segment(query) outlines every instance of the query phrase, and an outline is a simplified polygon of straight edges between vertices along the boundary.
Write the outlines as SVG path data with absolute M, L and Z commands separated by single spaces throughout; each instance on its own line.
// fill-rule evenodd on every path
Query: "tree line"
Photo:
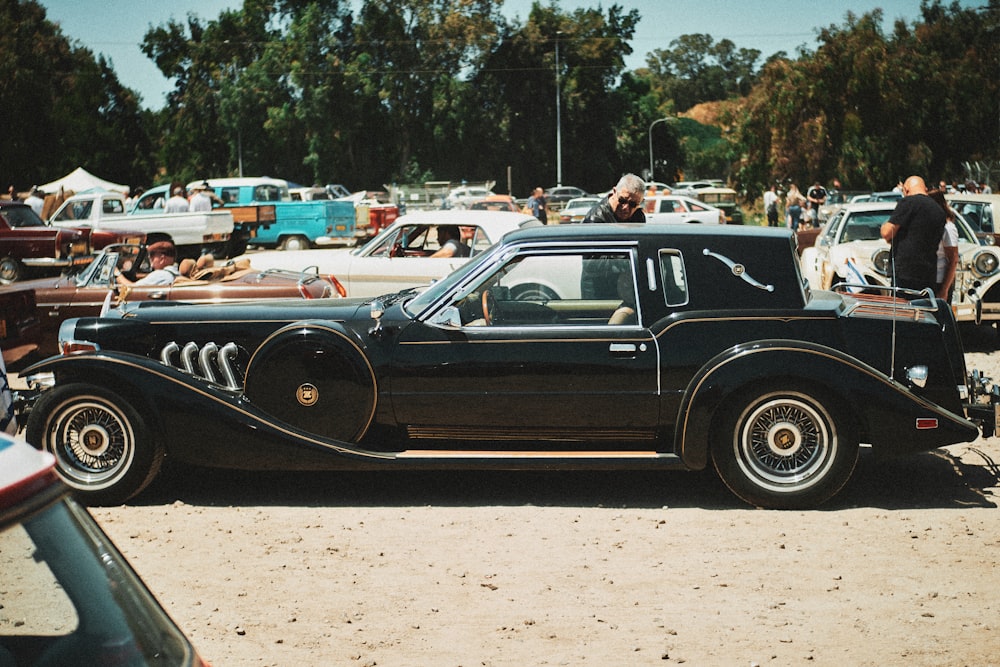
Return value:
M 534 4 L 525 20 L 504 18 L 501 0 L 364 0 L 353 3 L 340 0 L 249 0 L 208 20 L 193 15 L 148 29 L 140 47 L 173 85 L 162 109 L 145 109 L 136 93 L 121 84 L 107 60 L 68 40 L 34 0 L 0 0 L 0 95 L 6 150 L 0 152 L 0 181 L 21 187 L 55 178 L 81 165 L 107 179 L 137 185 L 238 174 L 276 176 L 303 183 L 344 183 L 353 190 L 429 180 L 496 180 L 498 190 L 524 195 L 535 185 L 554 186 L 558 169 L 563 181 L 595 192 L 609 188 L 621 173 L 653 170 L 658 181 L 686 177 L 722 177 L 753 198 L 774 181 L 841 183 L 848 189 L 881 189 L 914 172 L 933 178 L 960 178 L 965 161 L 1000 159 L 1000 0 L 973 8 L 922 0 L 919 20 L 884 31 L 881 10 L 845 16 L 843 23 L 818 30 L 815 48 L 768 55 L 702 34 L 684 35 L 646 55 L 646 66 L 630 71 L 624 65 L 641 14 L 617 4 L 564 11 L 555 0 Z

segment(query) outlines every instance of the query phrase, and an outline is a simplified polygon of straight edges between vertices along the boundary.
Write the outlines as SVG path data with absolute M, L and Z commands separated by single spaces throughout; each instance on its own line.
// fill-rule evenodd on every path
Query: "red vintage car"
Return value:
M 46 356 L 58 353 L 57 342 L 59 327 L 63 320 L 73 317 L 96 316 L 109 307 L 117 307 L 121 302 L 152 301 L 181 301 L 187 303 L 216 303 L 274 298 L 293 299 L 309 299 L 344 296 L 347 292 L 334 276 L 322 276 L 315 272 L 299 272 L 275 269 L 262 271 L 253 269 L 247 259 L 217 264 L 194 272 L 189 276 L 181 276 L 170 286 L 132 285 L 125 290 L 115 286 L 115 272 L 120 271 L 132 276 L 140 275 L 148 270 L 145 245 L 121 244 L 108 247 L 94 256 L 83 269 L 54 277 L 25 281 L 9 286 L 0 286 L 0 310 L 8 292 L 33 288 L 39 324 L 36 343 L 40 354 Z
M 97 230 L 85 227 L 65 228 L 50 226 L 38 216 L 30 206 L 20 202 L 5 200 L 0 202 L 0 283 L 7 284 L 32 276 L 56 274 L 67 269 L 84 265 L 91 261 L 93 252 L 114 243 L 141 243 L 146 240 L 143 233 L 103 229 Z

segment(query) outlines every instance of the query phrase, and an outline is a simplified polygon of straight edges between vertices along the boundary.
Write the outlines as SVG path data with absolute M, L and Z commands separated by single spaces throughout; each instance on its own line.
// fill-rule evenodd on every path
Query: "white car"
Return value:
M 463 242 L 471 248 L 471 256 L 475 256 L 496 242 L 507 232 L 526 227 L 542 225 L 533 215 L 502 211 L 435 210 L 414 212 L 399 217 L 393 223 L 365 245 L 354 249 L 328 249 L 293 251 L 272 251 L 256 252 L 246 256 L 258 270 L 275 268 L 316 271 L 323 275 L 334 275 L 346 289 L 348 297 L 372 297 L 399 291 L 405 288 L 423 286 L 443 277 L 468 261 L 468 257 L 430 258 L 438 248 L 436 228 L 443 225 L 458 226 L 462 233 Z
M 586 196 L 572 199 L 567 202 L 565 207 L 559 213 L 559 223 L 577 223 L 582 222 L 583 218 L 589 213 L 591 209 L 601 201 L 601 197 L 595 196 Z
M 657 195 L 644 198 L 644 209 L 647 223 L 671 224 L 684 223 L 726 224 L 725 212 L 721 209 L 711 206 L 691 197 L 680 195 Z
M 896 205 L 895 200 L 844 205 L 827 224 L 813 246 L 803 249 L 800 261 L 803 277 L 808 281 L 811 288 L 825 290 L 838 283 L 859 284 L 862 280 L 869 285 L 889 286 L 891 282 L 890 247 L 880 236 L 881 225 L 889 219 Z M 959 259 L 952 302 L 952 309 L 958 321 L 1000 320 L 1000 302 L 990 303 L 990 293 L 1000 281 L 1000 250 L 994 246 L 983 245 L 965 219 L 958 215 L 956 221 L 959 238 Z M 849 270 L 848 261 L 856 268 L 856 272 Z
M 446 208 L 457 209 L 466 209 L 470 207 L 472 203 L 496 195 L 493 191 L 487 188 L 478 186 L 463 186 L 451 189 L 445 200 L 445 204 Z

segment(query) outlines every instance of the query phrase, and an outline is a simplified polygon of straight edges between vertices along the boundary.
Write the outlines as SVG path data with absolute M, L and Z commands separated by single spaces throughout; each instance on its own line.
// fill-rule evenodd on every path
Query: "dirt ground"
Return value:
M 850 486 L 821 510 L 785 512 L 754 510 L 737 501 L 711 473 L 393 473 L 251 474 L 189 469 L 176 471 L 129 505 L 92 511 L 178 623 L 212 665 L 377 665 L 398 666 L 551 665 L 1000 665 L 1000 514 L 998 510 L 1000 437 L 882 463 L 863 455 Z M 972 352 L 968 363 L 1000 377 L 1000 352 Z

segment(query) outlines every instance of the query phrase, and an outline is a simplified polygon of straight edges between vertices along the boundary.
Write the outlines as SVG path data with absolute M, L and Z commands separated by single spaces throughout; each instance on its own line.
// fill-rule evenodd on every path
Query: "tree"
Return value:
M 0 117 L 5 133 L 5 149 L 0 155 L 0 182 L 22 189 L 53 179 L 79 166 L 84 166 L 105 178 L 123 183 L 143 183 L 152 172 L 151 144 L 136 94 L 120 84 L 110 64 L 102 58 L 96 60 L 90 51 L 70 44 L 56 25 L 47 20 L 45 10 L 32 0 L 1 0 L 0 5 L 0 97 L 4 102 Z

